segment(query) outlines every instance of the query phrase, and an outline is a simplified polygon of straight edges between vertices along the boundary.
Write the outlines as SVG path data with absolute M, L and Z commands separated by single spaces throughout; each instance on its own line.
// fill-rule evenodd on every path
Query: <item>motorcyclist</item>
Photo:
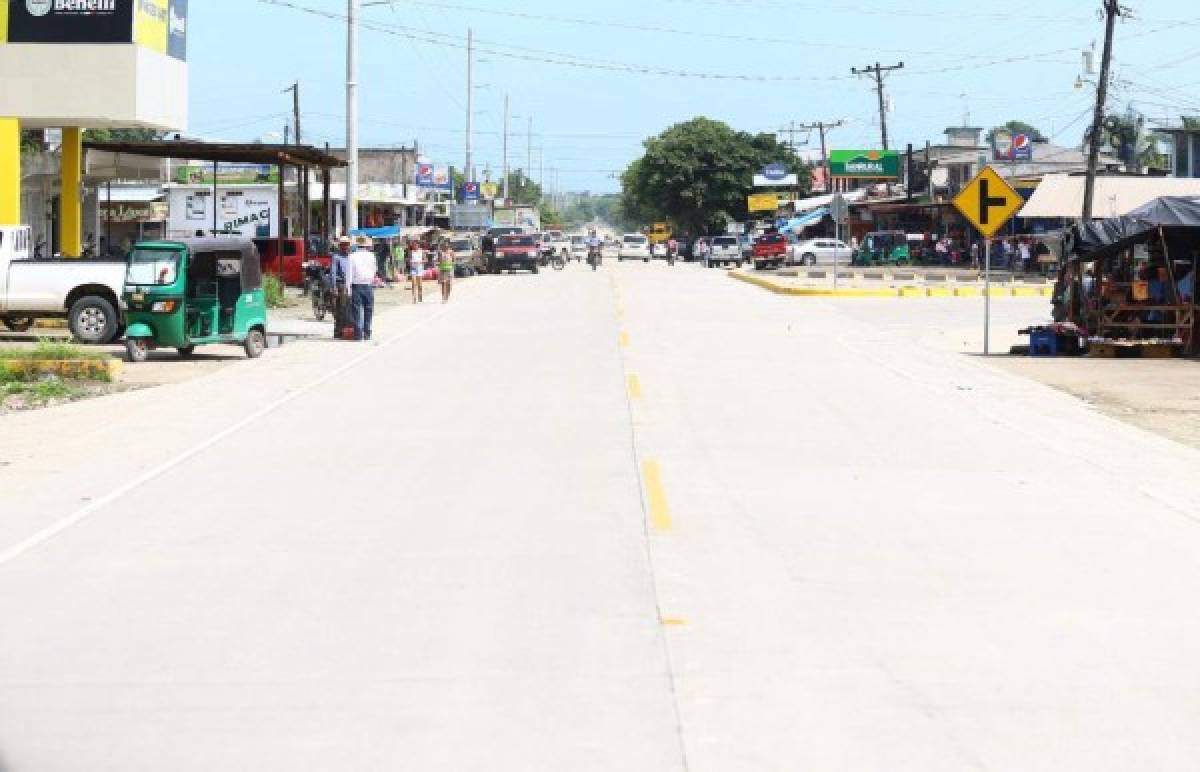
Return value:
M 586 240 L 588 251 L 588 261 L 592 264 L 594 268 L 600 264 L 602 257 L 602 241 L 597 235 L 595 229 L 591 229 Z
M 668 264 L 673 265 L 677 257 L 679 249 L 679 242 L 673 237 L 667 242 L 667 254 Z

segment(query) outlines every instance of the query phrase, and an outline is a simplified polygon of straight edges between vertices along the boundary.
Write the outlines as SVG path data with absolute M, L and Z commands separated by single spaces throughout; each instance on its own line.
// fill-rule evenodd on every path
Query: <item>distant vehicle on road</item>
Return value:
M 851 247 L 840 240 L 820 238 L 795 243 L 788 246 L 787 264 L 794 265 L 812 266 L 817 265 L 849 264 L 852 254 Z
M 120 299 L 124 284 L 127 262 L 126 258 L 31 258 L 32 238 L 30 226 L 2 226 L 0 230 L 0 323 L 10 330 L 20 332 L 29 330 L 37 318 L 66 318 L 72 334 L 81 342 L 91 344 L 108 343 L 118 338 L 123 330 Z
M 651 248 L 651 257 L 654 259 L 666 259 L 668 255 L 667 243 L 663 242 L 654 243 Z
M 723 235 L 712 238 L 709 254 L 705 259 L 705 267 L 718 267 L 724 265 L 736 266 L 741 267 L 743 260 L 739 237 L 735 235 Z
M 788 252 L 788 244 L 785 236 L 778 233 L 768 233 L 756 239 L 753 244 L 752 251 L 754 268 L 759 271 L 771 268 L 779 268 L 786 259 Z
M 558 255 L 566 259 L 570 257 L 571 240 L 560 230 L 549 230 L 542 233 L 542 254 L 547 257 L 554 255 Z
M 496 238 L 507 235 L 522 235 L 528 233 L 525 228 L 518 226 L 500 226 L 491 228 L 487 231 L 487 235 Z
M 489 273 L 500 273 L 504 271 L 527 270 L 535 274 L 539 272 L 540 251 L 538 239 L 532 234 L 509 234 L 496 237 L 494 250 L 486 258 Z
M 606 240 L 602 246 L 602 257 L 606 259 L 619 259 L 620 251 L 621 246 L 619 242 Z
M 580 262 L 586 258 L 588 253 L 587 237 L 581 234 L 570 235 L 569 244 L 569 257 L 574 259 Z
M 651 257 L 649 240 L 646 235 L 629 233 L 624 235 L 618 253 L 618 260 L 622 261 L 626 259 L 640 259 L 648 263 Z

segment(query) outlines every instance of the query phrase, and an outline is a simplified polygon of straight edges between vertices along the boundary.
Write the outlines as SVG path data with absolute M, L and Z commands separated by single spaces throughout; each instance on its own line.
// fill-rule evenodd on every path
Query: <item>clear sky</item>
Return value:
M 462 166 L 465 157 L 466 30 L 473 27 L 479 50 L 476 59 L 476 163 L 497 171 L 501 166 L 503 97 L 511 98 L 511 165 L 526 165 L 528 118 L 533 117 L 534 175 L 539 147 L 547 170 L 555 167 L 563 190 L 613 191 L 620 187 L 614 175 L 640 154 L 640 140 L 697 114 L 719 119 L 743 130 L 775 131 L 795 122 L 846 120 L 829 138 L 832 148 L 879 147 L 879 120 L 873 84 L 849 74 L 853 66 L 906 64 L 886 80 L 893 107 L 887 118 L 892 147 L 942 140 L 942 129 L 964 122 L 987 127 L 1015 118 L 1032 123 L 1063 145 L 1078 144 L 1095 91 L 1073 88 L 1085 48 L 1104 39 L 1098 1 L 1046 0 L 1029 6 L 944 0 L 848 3 L 813 0 L 615 0 L 597 4 L 523 0 L 406 0 L 377 4 L 364 0 L 360 76 L 362 146 L 419 145 L 429 160 Z M 345 0 L 192 0 L 190 14 L 191 134 L 222 139 L 274 139 L 290 116 L 291 95 L 280 92 L 298 78 L 302 91 L 302 128 L 306 142 L 344 145 Z M 1113 105 L 1133 103 L 1154 122 L 1175 121 L 1180 113 L 1200 113 L 1200 4 L 1195 0 L 1129 0 L 1136 18 L 1118 24 Z

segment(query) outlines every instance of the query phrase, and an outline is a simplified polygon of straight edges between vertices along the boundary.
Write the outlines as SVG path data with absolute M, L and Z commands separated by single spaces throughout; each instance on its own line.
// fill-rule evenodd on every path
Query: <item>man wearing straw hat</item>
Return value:
M 351 263 L 350 257 L 352 241 L 349 236 L 344 235 L 339 238 L 336 250 L 333 255 L 331 267 L 331 278 L 336 294 L 334 309 L 334 339 L 341 339 L 346 328 L 350 326 Z
M 374 283 L 378 269 L 378 265 L 371 238 L 361 235 L 356 242 L 356 249 L 350 254 L 351 272 L 351 292 L 352 318 L 354 330 L 354 341 L 367 341 L 371 340 L 374 303 Z

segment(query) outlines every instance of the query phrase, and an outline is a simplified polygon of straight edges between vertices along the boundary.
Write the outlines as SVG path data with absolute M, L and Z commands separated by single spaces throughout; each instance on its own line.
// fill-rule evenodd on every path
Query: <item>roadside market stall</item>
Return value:
M 1152 201 L 1122 216 L 1075 226 L 1068 237 L 1069 259 L 1060 271 L 1054 294 L 1055 320 L 1073 322 L 1088 338 L 1092 345 L 1132 348 L 1148 346 L 1166 347 L 1192 354 L 1197 353 L 1197 320 L 1195 300 L 1195 276 L 1200 260 L 1200 197 L 1163 197 Z

